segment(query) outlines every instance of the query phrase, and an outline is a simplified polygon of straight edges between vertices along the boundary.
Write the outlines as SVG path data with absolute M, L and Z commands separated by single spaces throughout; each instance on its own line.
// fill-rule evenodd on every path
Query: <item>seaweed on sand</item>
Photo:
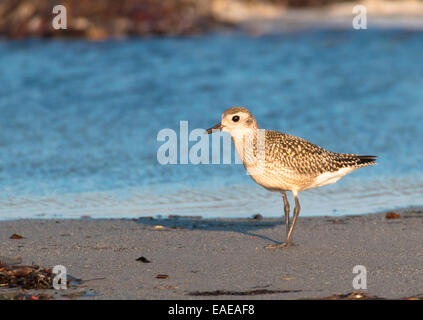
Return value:
M 7 287 L 11 288 L 18 287 L 25 289 L 49 289 L 54 287 L 52 285 L 54 276 L 50 269 L 37 266 L 11 266 L 3 264 L 0 264 L 0 287 Z

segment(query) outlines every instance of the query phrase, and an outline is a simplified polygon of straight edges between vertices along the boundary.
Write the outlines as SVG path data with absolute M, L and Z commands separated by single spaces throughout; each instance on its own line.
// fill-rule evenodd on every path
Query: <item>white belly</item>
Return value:
M 337 171 L 333 172 L 328 172 L 318 175 L 315 179 L 307 189 L 312 188 L 318 187 L 326 185 L 335 183 L 336 182 L 342 177 L 347 174 L 357 169 L 358 168 L 354 168 L 348 167 L 347 168 L 343 168 Z

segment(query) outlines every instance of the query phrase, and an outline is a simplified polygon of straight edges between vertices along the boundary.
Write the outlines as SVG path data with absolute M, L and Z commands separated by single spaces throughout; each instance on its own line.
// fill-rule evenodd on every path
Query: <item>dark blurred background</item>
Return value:
M 0 5 L 0 35 L 13 38 L 20 38 L 29 36 L 52 37 L 82 37 L 96 40 L 111 37 L 117 37 L 155 35 L 189 35 L 202 33 L 218 29 L 236 27 L 243 21 L 247 20 L 269 18 L 284 19 L 283 14 L 288 9 L 315 8 L 328 8 L 332 12 L 339 12 L 351 15 L 351 7 L 341 6 L 346 3 L 355 3 L 347 0 L 159 0 L 95 0 L 83 1 L 67 0 L 63 1 L 55 0 L 1 0 Z M 368 0 L 360 3 L 366 4 L 370 13 L 393 15 L 394 14 L 422 14 L 423 10 L 422 0 L 396 0 L 390 1 Z M 51 23 L 53 15 L 52 8 L 59 4 L 64 5 L 68 12 L 68 28 L 67 32 L 53 30 Z

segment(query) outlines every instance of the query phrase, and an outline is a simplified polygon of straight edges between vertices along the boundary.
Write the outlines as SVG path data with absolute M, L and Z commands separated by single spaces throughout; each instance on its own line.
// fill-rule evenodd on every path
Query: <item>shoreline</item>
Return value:
M 269 216 L 259 213 L 248 216 L 207 216 L 192 214 L 164 214 L 132 216 L 119 216 L 115 217 L 92 216 L 88 214 L 84 214 L 67 217 L 61 216 L 46 216 L 34 215 L 33 217 L 13 218 L 4 218 L 0 216 L 0 222 L 8 222 L 31 221 L 37 220 L 44 221 L 54 220 L 63 221 L 72 221 L 87 220 L 98 221 L 102 220 L 107 221 L 120 221 L 151 220 L 155 220 L 160 221 L 164 220 L 185 219 L 190 219 L 206 221 L 217 221 L 221 220 L 238 222 L 257 220 L 279 220 L 283 218 L 283 213 L 280 209 L 281 216 Z M 374 212 L 341 214 L 330 212 L 328 214 L 306 215 L 300 215 L 300 218 L 312 219 L 327 218 L 332 218 L 337 219 L 342 218 L 366 216 L 379 215 L 383 215 L 389 212 L 423 212 L 423 207 L 420 205 L 409 205 L 411 206 L 398 207 L 379 210 Z M 259 215 L 258 219 L 254 217 Z
M 78 219 L 82 218 L 103 219 L 129 219 L 150 216 L 157 218 L 167 217 L 171 215 L 188 216 L 201 216 L 205 219 L 211 218 L 244 219 L 260 213 L 264 218 L 279 218 L 282 214 L 282 201 L 280 195 L 248 183 L 244 184 L 218 185 L 206 189 L 204 185 L 192 186 L 173 184 L 166 185 L 160 190 L 161 185 L 152 186 L 148 189 L 142 186 L 129 188 L 77 193 L 65 193 L 38 195 L 4 196 L 0 202 L 0 221 L 22 219 Z M 357 178 L 324 188 L 307 191 L 301 194 L 300 200 L 302 208 L 301 217 L 339 216 L 362 214 L 375 214 L 388 211 L 423 208 L 420 195 L 422 190 L 419 178 L 408 175 L 394 179 Z M 240 206 L 239 199 L 244 199 L 244 205 Z M 289 193 L 289 199 L 292 204 L 293 199 Z
M 66 294 L 76 291 L 75 299 L 299 299 L 322 299 L 338 294 L 347 294 L 356 291 L 352 286 L 354 265 L 363 265 L 368 269 L 367 290 L 362 290 L 366 295 L 391 299 L 423 297 L 423 233 L 423 209 L 395 210 L 401 216 L 388 219 L 385 213 L 349 216 L 299 217 L 293 236 L 296 246 L 277 250 L 263 250 L 264 245 L 282 240 L 286 231 L 281 218 L 245 219 L 211 219 L 189 218 L 156 219 L 152 218 L 130 219 L 82 219 L 76 220 L 54 219 L 38 219 L 7 221 L 0 221 L 0 256 L 15 258 L 20 257 L 23 265 L 37 264 L 48 268 L 60 264 L 66 266 L 68 274 L 83 280 L 82 285 L 62 292 L 49 289 L 41 291 L 54 296 L 58 299 L 67 299 Z M 0 294 L 13 291 L 17 289 L 0 288 Z M 10 239 L 12 234 L 22 235 L 24 239 Z M 150 262 L 142 262 L 141 256 Z M 157 278 L 159 274 L 167 277 Z

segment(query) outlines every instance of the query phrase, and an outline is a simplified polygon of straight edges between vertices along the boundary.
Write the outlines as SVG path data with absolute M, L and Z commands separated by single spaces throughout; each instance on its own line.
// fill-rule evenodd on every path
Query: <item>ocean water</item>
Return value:
M 259 37 L 237 34 L 214 34 L 200 37 L 133 39 L 100 42 L 52 40 L 0 41 L 0 219 L 37 218 L 77 218 L 83 216 L 117 218 L 178 214 L 208 217 L 249 217 L 257 213 L 271 217 L 282 216 L 282 200 L 279 194 L 269 192 L 254 183 L 239 164 L 162 165 L 157 162 L 157 150 L 164 143 L 157 140 L 158 132 L 166 127 L 179 133 L 180 121 L 188 121 L 189 129 L 207 128 L 217 123 L 222 112 L 230 106 L 246 106 L 253 112 L 262 128 L 274 129 L 298 136 L 336 152 L 379 155 L 378 165 L 358 170 L 332 185 L 300 193 L 302 216 L 360 214 L 398 208 L 423 205 L 423 31 L 386 30 L 313 30 L 263 35 Z

